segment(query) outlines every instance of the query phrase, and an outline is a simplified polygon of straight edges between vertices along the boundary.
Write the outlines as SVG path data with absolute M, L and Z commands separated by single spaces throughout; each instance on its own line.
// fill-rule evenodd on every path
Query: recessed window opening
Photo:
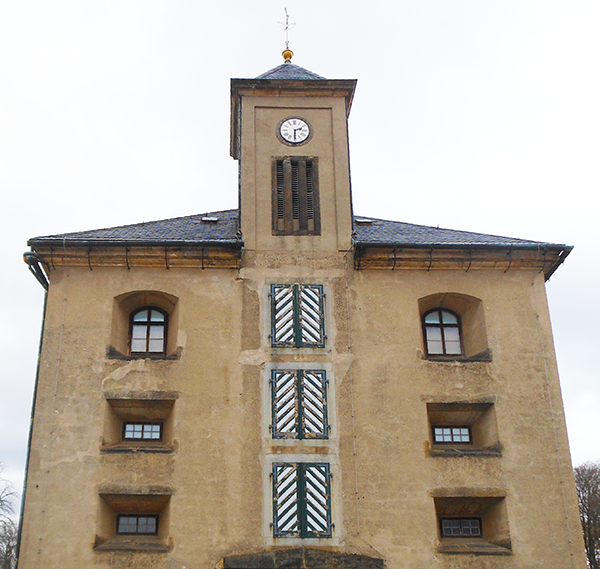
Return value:
M 441 533 L 442 537 L 455 537 L 459 538 L 470 537 L 482 537 L 482 526 L 480 518 L 441 518 Z
M 144 307 L 133 312 L 131 316 L 131 354 L 165 354 L 167 324 L 167 316 L 165 312 L 155 307 Z
M 292 157 L 274 158 L 272 164 L 272 182 L 273 186 L 272 195 L 272 231 L 274 235 L 320 235 L 320 213 L 318 179 L 318 166 L 316 157 L 303 157 Z
M 126 422 L 123 425 L 123 440 L 129 440 L 162 441 L 162 423 L 148 423 Z
M 461 336 L 461 328 L 459 316 L 452 311 L 445 309 L 435 309 L 428 312 L 424 315 L 424 329 L 428 355 L 460 355 L 463 353 Z
M 439 444 L 457 443 L 468 444 L 472 444 L 472 436 L 470 426 L 434 426 L 434 443 Z
M 158 532 L 158 515 L 147 515 L 125 514 L 121 514 L 117 516 L 117 534 L 142 535 L 156 535 Z

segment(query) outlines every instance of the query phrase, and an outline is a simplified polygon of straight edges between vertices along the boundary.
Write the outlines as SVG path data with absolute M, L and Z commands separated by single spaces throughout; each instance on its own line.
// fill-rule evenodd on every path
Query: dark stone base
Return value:
M 253 554 L 227 557 L 223 559 L 223 569 L 356 569 L 384 569 L 385 565 L 383 559 L 375 558 L 362 555 L 344 554 L 338 552 L 313 548 L 292 548 L 260 552 Z

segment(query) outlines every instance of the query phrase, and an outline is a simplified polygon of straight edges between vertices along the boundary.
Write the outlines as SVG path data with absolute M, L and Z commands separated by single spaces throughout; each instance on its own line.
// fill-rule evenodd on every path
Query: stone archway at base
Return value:
M 383 559 L 361 555 L 340 553 L 335 551 L 301 547 L 301 548 L 281 549 L 237 556 L 224 557 L 219 565 L 222 569 L 384 569 L 385 565 Z

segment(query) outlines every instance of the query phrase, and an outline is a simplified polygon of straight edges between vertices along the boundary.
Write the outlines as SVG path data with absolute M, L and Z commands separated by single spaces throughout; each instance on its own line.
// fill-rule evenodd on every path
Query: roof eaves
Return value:
M 27 245 L 31 247 L 47 245 L 72 246 L 97 246 L 116 247 L 133 246 L 137 247 L 186 246 L 192 247 L 199 246 L 233 245 L 238 248 L 242 248 L 244 244 L 242 238 L 230 239 L 190 240 L 130 240 L 124 239 L 120 240 L 108 239 L 73 239 L 51 238 L 34 238 L 27 241 Z

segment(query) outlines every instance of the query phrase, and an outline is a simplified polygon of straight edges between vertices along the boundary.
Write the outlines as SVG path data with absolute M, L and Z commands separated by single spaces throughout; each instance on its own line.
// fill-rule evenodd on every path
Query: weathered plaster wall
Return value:
M 306 255 L 246 252 L 241 270 L 141 269 L 58 269 L 51 274 L 28 483 L 21 569 L 57 567 L 212 568 L 224 557 L 244 555 L 287 543 L 269 538 L 270 486 L 265 480 L 269 457 L 302 453 L 325 457 L 336 464 L 333 490 L 335 531 L 328 547 L 344 553 L 381 557 L 390 569 L 453 568 L 583 568 L 585 563 L 542 275 L 530 272 L 471 272 L 353 271 L 351 259 L 340 253 Z M 293 442 L 275 443 L 265 433 L 265 367 L 276 362 L 318 362 L 331 368 L 335 398 L 332 441 L 319 444 Z M 491 490 L 503 493 L 512 549 L 509 557 L 440 554 L 434 497 L 451 489 L 482 496 Z M 114 299 L 130 291 L 158 290 L 178 298 L 177 358 L 164 361 L 112 359 L 107 356 L 113 325 Z M 436 362 L 425 360 L 418 299 L 444 291 L 481 298 L 491 362 Z M 169 493 L 168 553 L 94 552 L 95 535 L 108 532 L 99 495 L 107 486 Z M 173 453 L 107 453 L 101 451 L 107 414 L 106 392 L 149 392 L 178 392 L 172 413 Z M 326 306 L 327 348 L 309 353 L 273 350 L 268 346 L 268 284 L 296 282 L 323 284 L 328 292 Z M 503 456 L 430 457 L 426 402 L 467 400 L 495 397 L 495 418 Z

